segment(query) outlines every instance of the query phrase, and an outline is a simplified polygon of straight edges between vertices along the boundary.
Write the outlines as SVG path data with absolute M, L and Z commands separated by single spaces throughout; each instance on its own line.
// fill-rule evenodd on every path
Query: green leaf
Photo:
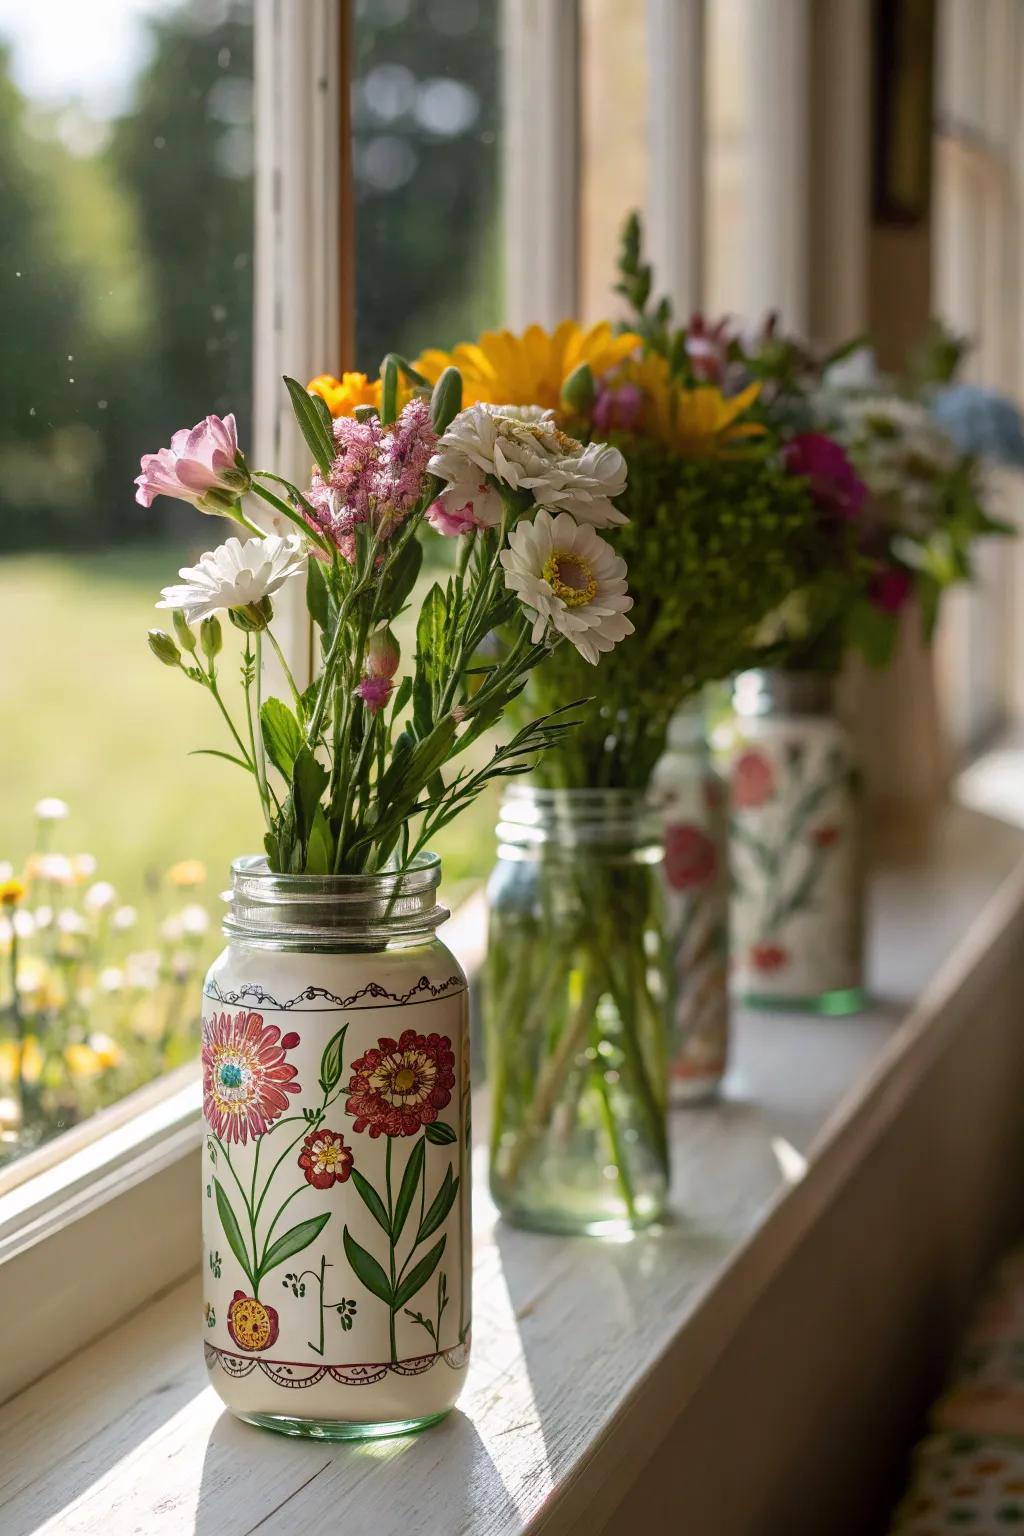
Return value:
M 378 587 L 377 612 L 381 618 L 394 618 L 405 605 L 414 587 L 420 572 L 423 556 L 423 549 L 417 537 L 410 536 L 402 547 L 397 557 L 388 566 Z
M 329 776 L 327 771 L 304 744 L 296 754 L 291 777 L 297 834 L 304 853 L 307 848 L 315 817 L 324 790 L 328 784 Z
M 313 398 L 305 388 L 295 380 L 285 376 L 284 381 L 289 394 L 295 418 L 316 464 L 324 475 L 329 475 L 335 455 L 335 447 L 332 432 L 327 431 L 320 413 L 313 404 Z
M 311 1244 L 319 1235 L 329 1220 L 332 1213 L 328 1212 L 303 1221 L 278 1238 L 264 1255 L 259 1270 L 259 1278 Z
M 351 1171 L 351 1179 L 356 1189 L 370 1213 L 390 1239 L 391 1230 L 387 1212 L 381 1199 L 377 1193 L 362 1174 L 354 1167 Z
M 238 1221 L 234 1214 L 227 1196 L 220 1182 L 214 1178 L 216 1201 L 222 1227 L 229 1245 L 251 1286 L 255 1285 L 253 1274 Z
M 326 403 L 320 395 L 306 391 L 319 418 L 327 438 L 333 445 L 334 441 L 334 428 L 333 419 Z
M 314 875 L 325 875 L 331 873 L 333 865 L 332 840 L 327 820 L 322 807 L 318 804 L 307 847 L 304 873 Z
M 452 1165 L 450 1164 L 438 1193 L 424 1216 L 416 1237 L 417 1244 L 434 1233 L 442 1225 L 454 1202 L 459 1186 L 459 1178 L 452 1178 Z
M 436 433 L 443 434 L 462 407 L 463 382 L 461 374 L 457 368 L 450 366 L 443 370 L 433 390 L 430 409 L 432 425 Z
M 398 415 L 397 407 L 399 376 L 399 367 L 397 359 L 394 354 L 388 354 L 384 359 L 381 370 L 382 387 L 380 411 L 380 421 L 385 427 L 391 425 Z
M 217 749 L 193 749 L 187 755 L 208 755 L 220 758 L 242 768 L 249 773 L 253 772 L 251 765 L 238 757 Z
M 457 1135 L 454 1129 L 445 1122 L 439 1120 L 426 1125 L 425 1130 L 427 1140 L 436 1145 L 456 1143 Z
M 407 672 L 403 677 L 399 685 L 394 698 L 392 708 L 392 718 L 395 719 L 400 714 L 407 704 L 412 694 L 412 678 Z
M 394 1310 L 398 1309 L 393 1305 L 391 1286 L 387 1276 L 377 1260 L 351 1236 L 346 1225 L 343 1231 L 343 1240 L 345 1252 L 352 1270 L 365 1287 Z
M 406 1165 L 394 1211 L 393 1240 L 397 1242 L 403 1229 L 423 1173 L 425 1150 L 425 1142 L 419 1138 L 414 1145 Z
M 324 1094 L 330 1094 L 337 1085 L 341 1077 L 343 1069 L 343 1049 L 349 1024 L 345 1023 L 329 1041 L 323 1052 L 321 1061 L 319 1082 Z
M 291 781 L 296 757 L 303 745 L 303 735 L 295 716 L 285 703 L 276 697 L 269 697 L 263 704 L 260 711 L 261 731 L 266 752 L 271 761 L 287 782 Z
M 306 596 L 308 610 L 314 621 L 322 631 L 327 631 L 331 622 L 331 600 L 324 569 L 323 562 L 311 557 L 307 563 Z
M 404 1307 L 428 1281 L 440 1260 L 445 1248 L 446 1238 L 442 1237 L 440 1241 L 413 1269 L 398 1288 L 394 1297 L 393 1310 L 397 1311 Z

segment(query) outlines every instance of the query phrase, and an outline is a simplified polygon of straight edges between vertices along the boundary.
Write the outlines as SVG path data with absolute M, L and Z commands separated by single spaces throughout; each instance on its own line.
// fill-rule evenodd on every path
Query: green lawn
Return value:
M 202 859 L 209 867 L 212 892 L 225 887 L 231 857 L 262 848 L 262 834 L 255 795 L 240 771 L 217 759 L 188 756 L 195 747 L 224 747 L 224 729 L 206 692 L 158 664 L 146 648 L 145 630 L 165 622 L 152 607 L 162 585 L 173 579 L 181 561 L 179 549 L 146 545 L 93 554 L 12 556 L 0 559 L 0 610 L 4 615 L 4 659 L 0 671 L 0 858 L 19 863 L 32 846 L 32 805 L 45 794 L 66 799 L 73 813 L 55 840 L 61 852 L 91 851 L 99 861 L 99 875 L 114 882 L 125 901 L 139 898 L 147 874 L 188 856 Z M 445 860 L 445 896 L 449 904 L 487 871 L 493 857 L 493 802 L 481 803 L 443 835 L 437 849 Z

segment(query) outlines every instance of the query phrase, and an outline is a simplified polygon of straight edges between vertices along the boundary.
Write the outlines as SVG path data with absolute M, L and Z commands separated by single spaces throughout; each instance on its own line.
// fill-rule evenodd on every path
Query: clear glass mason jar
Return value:
M 661 815 L 664 850 L 663 877 L 673 977 L 670 1029 L 670 1095 L 675 1104 L 699 1103 L 715 1095 L 726 1071 L 729 1046 L 730 1008 L 728 983 L 729 895 L 728 811 L 726 787 L 713 762 L 700 699 L 685 704 L 670 722 L 666 749 L 652 776 L 652 797 Z
M 550 790 L 514 785 L 503 798 L 498 827 L 498 860 L 488 888 L 490 918 L 485 993 L 485 1023 L 491 1104 L 490 1181 L 500 1213 L 518 1225 L 561 1232 L 607 1234 L 644 1226 L 664 1213 L 669 1174 L 666 1115 L 668 966 L 662 912 L 660 831 L 657 816 L 631 791 Z
M 803 1008 L 829 1014 L 856 1012 L 863 1006 L 864 864 L 861 781 L 849 735 L 835 715 L 833 678 L 827 674 L 763 670 L 740 674 L 733 689 L 738 733 L 730 768 L 733 978 L 737 991 L 753 1006 Z
M 448 912 L 435 901 L 441 861 L 423 854 L 408 873 L 328 877 L 272 875 L 261 857 L 234 863 L 226 947 L 211 968 L 204 985 L 202 1043 L 204 1113 L 203 1202 L 205 1353 L 213 1385 L 230 1410 L 241 1419 L 290 1434 L 330 1439 L 368 1438 L 408 1432 L 439 1420 L 453 1406 L 465 1378 L 470 1343 L 469 1066 L 467 983 L 459 964 L 434 933 Z

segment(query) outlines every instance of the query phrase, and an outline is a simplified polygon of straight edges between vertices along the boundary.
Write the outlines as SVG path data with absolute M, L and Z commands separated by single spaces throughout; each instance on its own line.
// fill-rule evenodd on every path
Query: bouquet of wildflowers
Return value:
M 209 915 L 199 896 L 207 874 L 198 860 L 185 860 L 147 881 L 148 901 L 142 912 L 120 901 L 112 883 L 97 877 L 96 859 L 86 852 L 68 856 L 55 845 L 56 828 L 69 816 L 65 802 L 49 796 L 35 806 L 35 846 L 16 873 L 10 862 L 0 863 L 0 1161 L 50 1137 L 191 1057 L 194 1050 L 194 983 L 206 965 Z
M 231 537 L 164 590 L 159 606 L 172 611 L 173 633 L 152 631 L 148 640 L 157 659 L 209 693 L 228 731 L 226 749 L 215 752 L 252 778 L 265 816 L 268 865 L 278 873 L 341 874 L 403 869 L 493 780 L 525 771 L 569 730 L 563 705 L 528 719 L 478 767 L 465 754 L 496 724 L 538 664 L 564 645 L 591 663 L 631 632 L 625 565 L 597 531 L 622 521 L 614 501 L 625 490 L 626 465 L 616 448 L 574 440 L 536 409 L 508 411 L 477 403 L 462 411 L 460 374 L 447 368 L 431 390 L 420 373 L 389 356 L 379 382 L 315 380 L 310 391 L 285 381 L 314 466 L 306 486 L 251 467 L 238 446 L 233 418 L 210 418 L 142 462 L 137 498 L 147 506 L 156 494 L 175 496 L 241 524 L 249 538 Z M 274 606 L 283 590 L 302 579 L 319 655 L 312 681 L 296 680 L 274 634 Z M 419 606 L 413 664 L 404 663 L 395 628 L 416 590 L 423 554 L 421 537 L 450 537 L 456 545 L 453 573 L 428 589 Z M 222 689 L 223 613 L 241 636 L 241 700 L 233 709 Z M 264 696 L 263 660 L 269 642 L 286 681 L 287 697 Z M 261 498 L 283 531 L 263 532 L 243 510 L 247 497 Z M 482 657 L 484 642 L 498 628 L 510 636 L 502 656 Z M 585 600 L 575 585 L 586 567 Z

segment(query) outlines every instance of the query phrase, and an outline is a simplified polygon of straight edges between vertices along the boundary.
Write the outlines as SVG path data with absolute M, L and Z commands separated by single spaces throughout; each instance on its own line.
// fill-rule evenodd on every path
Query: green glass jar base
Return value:
M 502 1218 L 512 1226 L 543 1233 L 574 1236 L 591 1236 L 613 1241 L 624 1241 L 662 1219 L 665 1213 L 663 1205 L 651 1202 L 635 1209 L 631 1217 L 607 1215 L 601 1216 L 576 1213 L 563 1209 L 510 1207 L 501 1209 Z
M 374 1440 L 416 1433 L 443 1420 L 451 1409 L 421 1417 L 375 1423 L 370 1422 L 306 1419 L 274 1414 L 248 1413 L 233 1409 L 234 1416 L 254 1426 L 290 1436 L 329 1442 Z
M 859 987 L 828 991 L 813 997 L 784 997 L 753 993 L 743 993 L 740 1000 L 746 1006 L 760 1010 L 783 1012 L 801 1012 L 827 1016 L 840 1016 L 863 1012 L 868 1002 L 866 989 Z

